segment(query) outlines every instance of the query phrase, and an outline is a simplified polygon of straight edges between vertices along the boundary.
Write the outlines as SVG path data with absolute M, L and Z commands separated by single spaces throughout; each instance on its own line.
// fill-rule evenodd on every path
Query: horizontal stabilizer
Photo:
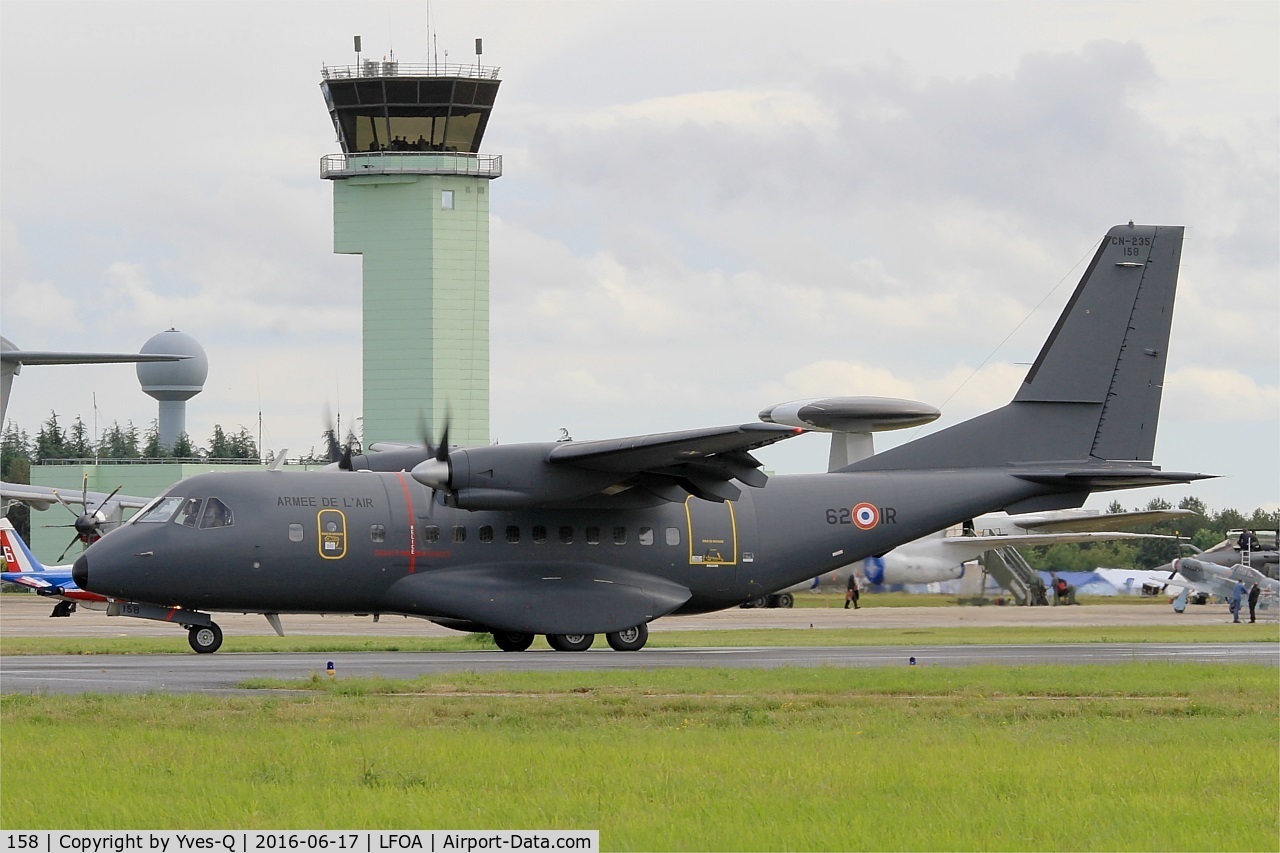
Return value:
M 1015 471 L 1014 476 L 1027 481 L 1043 485 L 1056 486 L 1076 491 L 1098 491 L 1155 486 L 1179 483 L 1187 483 L 1197 480 L 1212 478 L 1214 475 L 1185 472 L 1167 472 L 1154 468 L 1123 468 L 1114 470 L 1033 471 Z

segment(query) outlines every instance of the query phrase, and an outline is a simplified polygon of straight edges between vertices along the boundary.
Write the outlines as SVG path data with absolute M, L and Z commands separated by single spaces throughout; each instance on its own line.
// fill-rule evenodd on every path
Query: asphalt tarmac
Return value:
M 934 666 L 1064 664 L 1091 664 L 1157 660 L 1280 665 L 1276 647 L 1260 643 L 1190 644 L 1098 644 L 1019 646 L 907 647 L 803 647 L 651 649 L 628 653 L 613 652 L 606 647 L 576 654 L 543 650 L 514 653 L 487 651 L 451 653 L 284 653 L 270 654 L 35 656 L 0 657 L 0 691 L 31 693 L 232 693 L 247 678 L 298 679 L 325 672 L 331 660 L 337 675 L 400 678 L 464 672 L 645 670 L 682 667 L 774 668 L 791 666 L 864 667 L 905 666 Z
M 1108 663 L 1148 660 L 1280 664 L 1280 649 L 1271 643 L 1139 643 L 890 647 L 799 647 L 648 649 L 633 653 L 615 653 L 602 643 L 584 654 L 534 650 L 518 654 L 489 651 L 446 653 L 218 653 L 211 655 L 0 656 L 0 692 L 45 693 L 235 693 L 247 677 L 294 679 L 325 671 L 330 660 L 339 676 L 379 675 L 392 678 L 459 672 L 648 669 L 679 667 L 771 668 L 789 666 L 867 667 L 872 666 L 937 666 Z M 785 610 L 731 610 L 698 616 L 664 618 L 652 624 L 651 631 L 763 628 L 798 630 L 840 627 L 934 627 L 1013 625 L 1143 625 L 1220 623 L 1228 620 L 1224 606 L 1190 608 L 1181 616 L 1160 605 L 1098 605 L 1040 608 L 996 607 L 868 607 L 845 611 L 834 598 L 832 607 Z M 113 617 L 84 609 L 67 619 L 49 619 L 50 603 L 34 596 L 0 596 L 0 651 L 4 637 L 25 636 L 98 637 L 182 634 L 175 625 Z M 454 632 L 417 619 L 351 617 L 283 616 L 287 634 L 457 636 Z M 217 614 L 226 635 L 271 633 L 261 616 Z
M 792 629 L 865 627 L 872 628 L 928 628 L 985 626 L 1087 626 L 1212 624 L 1231 620 L 1224 605 L 1190 606 L 1183 615 L 1175 613 L 1167 603 L 1107 604 L 1033 608 L 1010 606 L 945 606 L 899 607 L 877 606 L 873 595 L 864 596 L 865 605 L 856 611 L 843 609 L 843 596 L 831 595 L 831 606 L 788 609 L 730 609 L 702 615 L 665 617 L 650 624 L 651 633 L 679 630 L 724 630 L 748 628 Z M 48 618 L 54 603 L 37 595 L 0 595 L 0 638 L 21 636 L 90 637 L 170 636 L 182 630 L 173 624 L 122 617 L 108 617 L 105 613 L 82 608 L 69 618 Z M 286 635 L 458 636 L 456 632 L 415 617 L 386 616 L 375 622 L 371 617 L 296 615 L 281 615 Z M 270 635 L 272 631 L 262 615 L 219 613 L 213 616 L 226 635 Z

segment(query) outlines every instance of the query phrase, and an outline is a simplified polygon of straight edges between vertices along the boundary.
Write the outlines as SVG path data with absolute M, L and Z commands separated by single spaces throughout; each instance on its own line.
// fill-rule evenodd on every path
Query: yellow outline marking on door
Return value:
M 317 514 L 318 546 L 319 554 L 322 558 L 331 560 L 342 559 L 345 555 L 347 540 L 345 515 L 341 510 L 330 508 L 320 510 Z M 335 530 L 326 530 L 326 514 L 331 515 L 330 521 L 335 520 L 331 517 L 336 517 L 337 522 Z

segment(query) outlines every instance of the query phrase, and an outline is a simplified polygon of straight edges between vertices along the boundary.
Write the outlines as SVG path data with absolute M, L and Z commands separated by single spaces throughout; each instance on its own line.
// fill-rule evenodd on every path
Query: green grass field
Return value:
M 315 678 L 258 696 L 1 696 L 0 701 L 0 822 L 6 828 L 599 828 L 602 848 L 663 850 L 912 849 L 1275 850 L 1280 842 L 1280 760 L 1276 739 L 1280 678 L 1274 667 L 1130 664 L 1098 667 L 692 670 L 439 676 L 404 682 Z

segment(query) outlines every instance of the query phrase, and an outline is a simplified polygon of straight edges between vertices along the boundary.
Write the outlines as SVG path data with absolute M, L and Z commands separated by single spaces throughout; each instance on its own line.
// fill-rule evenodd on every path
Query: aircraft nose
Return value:
M 75 583 L 82 589 L 88 589 L 88 564 L 87 557 L 83 554 L 74 561 L 72 572 L 72 577 Z

